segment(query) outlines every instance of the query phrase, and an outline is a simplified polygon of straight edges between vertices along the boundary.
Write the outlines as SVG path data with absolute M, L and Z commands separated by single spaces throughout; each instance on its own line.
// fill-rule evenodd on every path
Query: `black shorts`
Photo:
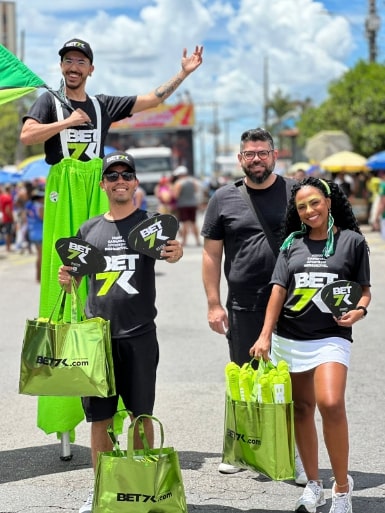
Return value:
M 14 229 L 14 223 L 12 222 L 5 222 L 7 223 L 3 223 L 2 228 L 2 232 L 5 234 L 10 235 L 13 233 Z
M 257 299 L 253 298 L 249 300 L 229 300 L 227 304 L 228 312 L 229 329 L 226 335 L 228 340 L 230 357 L 231 360 L 241 366 L 245 363 L 250 361 L 251 357 L 249 353 L 250 348 L 258 338 L 262 329 L 264 321 L 268 299 L 268 295 L 262 295 Z
M 155 329 L 140 336 L 130 338 L 112 339 L 112 347 L 117 395 L 109 398 L 87 397 L 81 398 L 87 422 L 106 420 L 113 417 L 117 410 L 118 396 L 120 395 L 126 408 L 132 412 L 135 417 L 141 414 L 148 414 L 152 416 L 155 399 L 156 372 L 159 359 L 159 348 Z
M 180 207 L 178 210 L 178 217 L 180 222 L 191 222 L 195 223 L 196 221 L 196 217 L 197 207 L 195 206 L 190 206 L 188 207 Z

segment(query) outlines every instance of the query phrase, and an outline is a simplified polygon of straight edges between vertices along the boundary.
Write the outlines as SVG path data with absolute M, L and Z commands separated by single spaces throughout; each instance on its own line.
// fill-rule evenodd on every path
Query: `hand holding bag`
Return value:
M 139 415 L 128 427 L 127 452 L 123 452 L 120 448 L 113 431 L 109 428 L 109 433 L 114 446 L 114 451 L 99 453 L 96 470 L 94 497 L 92 513 L 188 513 L 178 455 L 173 447 L 164 447 L 164 433 L 162 424 L 157 418 L 147 415 Z M 150 448 L 144 432 L 143 423 L 143 418 L 149 418 L 158 423 L 160 430 L 160 447 L 155 449 Z M 143 444 L 143 449 L 134 449 L 134 431 L 137 424 Z
M 115 382 L 112 356 L 110 326 L 109 322 L 101 318 L 85 318 L 84 309 L 79 298 L 76 285 L 72 277 L 71 286 L 71 294 L 61 291 L 50 317 L 46 319 L 27 320 L 25 330 L 21 358 L 19 389 L 20 394 L 44 396 L 92 396 L 107 397 L 115 394 Z M 63 322 L 63 316 L 67 297 L 71 299 L 71 322 Z M 56 320 L 52 320 L 59 304 L 59 310 Z

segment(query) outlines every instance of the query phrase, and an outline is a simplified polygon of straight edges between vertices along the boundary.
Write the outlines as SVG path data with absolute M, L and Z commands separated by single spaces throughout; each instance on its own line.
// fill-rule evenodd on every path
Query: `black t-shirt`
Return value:
M 277 334 L 284 337 L 298 340 L 321 339 L 334 336 L 352 340 L 352 329 L 338 326 L 334 320 L 332 314 L 322 312 L 317 305 L 317 294 L 325 284 L 339 280 L 352 280 L 363 286 L 370 286 L 370 274 L 368 250 L 363 236 L 350 230 L 343 230 L 336 233 L 335 238 L 335 254 L 325 259 L 322 255 L 326 240 L 319 241 L 311 240 L 307 236 L 294 239 L 292 246 L 288 249 L 280 252 L 271 281 L 272 284 L 278 284 L 287 289 L 287 297 L 277 325 Z
M 136 101 L 136 96 L 128 96 L 122 97 L 101 95 L 95 95 L 101 107 L 101 132 L 97 128 L 97 124 L 95 108 L 92 101 L 88 95 L 85 102 L 69 101 L 74 109 L 80 108 L 88 114 L 91 120 L 93 128 L 83 125 L 67 129 L 70 156 L 84 162 L 96 157 L 103 157 L 104 144 L 109 129 L 112 122 L 118 121 L 131 115 L 132 109 Z M 43 124 L 51 123 L 57 121 L 58 119 L 54 97 L 51 93 L 47 92 L 41 95 L 36 101 L 23 119 L 23 122 L 29 118 L 33 119 Z M 63 153 L 59 133 L 44 143 L 44 149 L 47 163 L 52 165 L 61 161 L 63 157 Z M 69 117 L 71 113 L 69 109 L 62 105 L 63 115 L 65 119 Z M 100 133 L 100 150 L 97 155 L 95 151 L 97 145 L 96 142 Z
M 267 300 L 270 289 L 269 284 L 276 260 L 264 233 L 263 229 L 238 189 L 237 184 L 229 184 L 218 189 L 209 201 L 201 233 L 204 238 L 224 241 L 224 270 L 231 296 L 239 299 L 246 298 L 252 298 L 262 294 Z M 286 180 L 278 175 L 276 181 L 268 188 L 261 190 L 247 188 L 252 201 L 256 201 L 279 246 L 280 234 L 288 200 L 286 190 Z
M 86 313 L 87 317 L 99 316 L 111 321 L 111 333 L 114 338 L 120 338 L 140 335 L 155 328 L 155 318 L 157 313 L 155 305 L 155 260 L 147 256 L 140 254 L 128 246 L 127 241 L 128 235 L 132 228 L 149 216 L 146 212 L 138 209 L 128 217 L 118 221 L 107 221 L 103 215 L 92 218 L 82 225 L 77 236 L 97 247 L 104 254 L 106 261 L 106 267 L 104 272 L 89 276 L 89 291 L 86 306 Z

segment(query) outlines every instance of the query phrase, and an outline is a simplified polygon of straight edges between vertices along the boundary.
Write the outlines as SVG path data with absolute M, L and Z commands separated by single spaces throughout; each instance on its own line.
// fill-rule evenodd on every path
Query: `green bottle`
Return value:
M 278 373 L 281 377 L 281 382 L 284 383 L 285 387 L 285 403 L 291 403 L 292 401 L 292 389 L 291 378 L 289 370 L 289 366 L 287 362 L 284 360 L 280 360 L 277 364 L 277 369 Z
M 264 374 L 259 378 L 258 385 L 258 402 L 265 403 L 273 403 L 273 400 L 271 388 L 271 382 L 268 376 L 269 375 Z
M 291 377 L 289 372 L 283 370 L 279 372 L 280 377 L 281 376 L 284 383 L 285 389 L 285 403 L 291 403 L 292 401 L 292 390 Z
M 272 382 L 272 391 L 273 395 L 274 403 L 285 403 L 285 387 L 284 378 L 282 375 L 278 374 L 273 377 Z
M 241 399 L 239 381 L 240 367 L 234 362 L 229 362 L 225 368 L 226 386 L 226 390 L 229 397 L 233 400 L 240 401 Z
M 278 372 L 282 371 L 284 370 L 289 371 L 289 367 L 287 362 L 284 360 L 279 360 L 276 367 Z
M 250 373 L 249 368 L 244 365 L 240 368 L 239 377 L 239 384 L 241 400 L 243 401 L 250 402 L 251 400 L 253 385 L 253 374 L 254 372 L 252 368 Z

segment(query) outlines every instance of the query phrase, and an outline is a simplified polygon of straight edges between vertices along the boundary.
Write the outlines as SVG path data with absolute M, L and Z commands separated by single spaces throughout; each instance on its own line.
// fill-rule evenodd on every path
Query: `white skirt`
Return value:
M 290 372 L 304 372 L 314 368 L 324 363 L 337 362 L 349 367 L 351 348 L 351 342 L 343 338 L 337 337 L 331 337 L 323 339 L 307 340 L 306 341 L 289 339 L 273 334 L 272 338 L 271 357 L 275 366 L 279 360 L 284 360 L 288 363 Z

